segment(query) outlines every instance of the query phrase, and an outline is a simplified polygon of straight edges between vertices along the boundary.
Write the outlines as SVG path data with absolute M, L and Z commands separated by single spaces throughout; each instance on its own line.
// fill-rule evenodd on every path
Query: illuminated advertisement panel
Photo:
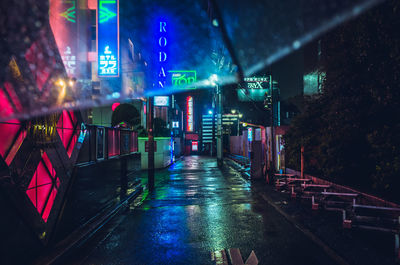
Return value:
M 169 106 L 169 96 L 154 96 L 154 106 L 158 106 L 162 107 L 165 106 L 165 107 Z
M 173 121 L 172 126 L 172 128 L 179 128 L 179 121 Z
M 237 90 L 237 93 L 239 101 L 264 101 L 266 94 L 270 96 L 271 90 L 271 76 L 266 76 L 268 77 L 248 77 L 244 78 L 245 87 L 244 88 L 240 86 Z
M 187 111 L 186 115 L 187 127 L 187 132 L 193 132 L 194 128 L 194 124 L 193 102 L 193 98 L 190 96 L 189 95 L 186 99 L 186 103 Z
M 50 23 L 53 34 L 60 54 L 67 74 L 71 78 L 77 76 L 77 39 L 78 41 L 77 32 L 77 5 L 76 0 L 66 0 L 62 1 L 58 0 L 50 0 Z
M 166 66 L 168 58 L 167 47 L 168 42 L 167 33 L 168 26 L 166 21 L 160 21 L 158 22 L 157 33 L 157 52 L 156 56 L 158 65 L 157 78 L 158 88 L 163 89 L 166 83 L 167 72 L 166 67 Z
M 97 40 L 98 62 L 98 77 L 119 77 L 119 0 L 98 0 L 97 13 Z
M 192 151 L 198 151 L 198 141 L 192 141 Z
M 248 141 L 252 141 L 253 139 L 253 130 L 250 126 L 250 128 L 248 128 Z
M 168 72 L 171 73 L 171 83 L 174 88 L 174 89 L 178 89 L 182 87 L 186 89 L 193 89 L 197 88 L 193 85 L 190 84 L 196 83 L 197 79 L 197 72 L 194 70 L 176 70 Z

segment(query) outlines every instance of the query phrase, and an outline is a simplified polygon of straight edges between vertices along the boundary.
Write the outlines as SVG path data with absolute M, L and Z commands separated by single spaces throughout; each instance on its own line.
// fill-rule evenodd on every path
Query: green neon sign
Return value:
M 64 17 L 66 19 L 71 22 L 76 23 L 76 5 L 75 1 L 64 1 L 64 3 L 71 4 L 72 4 L 72 6 L 62 13 L 60 13 L 60 16 Z
M 112 4 L 116 4 L 116 0 L 98 0 L 99 2 L 99 23 L 103 23 L 118 15 L 114 12 L 111 11 L 106 7 L 102 5 Z
M 168 72 L 171 73 L 171 80 L 172 86 L 177 87 L 186 87 L 194 89 L 196 87 L 187 87 L 191 84 L 196 82 L 197 80 L 197 72 L 194 70 L 174 70 Z

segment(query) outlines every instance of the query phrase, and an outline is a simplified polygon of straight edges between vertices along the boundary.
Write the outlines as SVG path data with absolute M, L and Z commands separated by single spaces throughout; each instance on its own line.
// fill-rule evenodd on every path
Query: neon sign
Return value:
M 167 54 L 166 50 L 167 42 L 167 22 L 163 21 L 159 21 L 159 33 L 160 35 L 157 41 L 157 44 L 159 49 L 157 58 L 158 56 L 159 69 L 157 78 L 158 84 L 158 88 L 164 88 L 166 81 L 166 76 L 165 65 L 167 61 Z
M 169 106 L 169 96 L 154 96 L 154 106 L 165 106 L 165 107 Z
M 193 112 L 193 98 L 190 96 L 189 95 L 186 99 L 187 111 L 186 115 L 187 127 L 187 131 L 189 132 L 193 132 L 194 127 Z
M 53 0 L 50 3 L 50 23 L 58 49 L 62 59 L 67 75 L 71 78 L 76 76 L 77 72 L 76 66 L 77 64 L 77 22 L 77 5 L 76 0 L 65 0 L 61 1 Z
M 271 93 L 271 89 L 272 81 L 271 76 L 268 76 L 264 77 L 250 77 L 244 78 L 245 85 L 244 89 L 240 84 L 237 90 L 237 93 L 239 101 L 264 101 L 266 95 L 270 95 Z
M 173 70 L 175 71 L 170 71 L 168 72 L 172 74 L 171 79 L 171 81 L 172 85 L 176 88 L 181 87 L 192 88 L 196 88 L 194 87 L 187 87 L 191 84 L 196 82 L 197 80 L 197 72 L 193 70 L 183 70 L 179 71 L 177 70 Z
M 65 3 L 71 4 L 71 7 L 64 11 L 65 12 L 60 13 L 60 16 L 62 16 L 66 19 L 71 22 L 76 23 L 76 2 L 74 0 L 70 0 L 68 1 L 62 1 Z
M 192 151 L 198 151 L 198 141 L 192 141 Z
M 97 35 L 98 64 L 98 75 L 101 77 L 119 77 L 119 0 L 98 0 L 97 25 L 98 34 Z
M 253 140 L 253 130 L 250 126 L 248 129 L 248 141 L 252 142 L 251 141 Z
M 270 76 L 268 77 L 250 77 L 244 78 L 244 82 L 246 82 L 246 85 L 248 89 L 268 89 L 270 85 Z
M 173 121 L 172 124 L 172 128 L 179 128 L 179 121 Z

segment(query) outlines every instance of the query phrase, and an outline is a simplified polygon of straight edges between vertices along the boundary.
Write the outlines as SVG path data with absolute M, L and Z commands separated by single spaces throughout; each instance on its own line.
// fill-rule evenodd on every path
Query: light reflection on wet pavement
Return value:
M 289 223 L 259 196 L 253 192 L 250 185 L 235 171 L 227 166 L 223 170 L 218 169 L 215 159 L 211 158 L 191 156 L 186 157 L 169 168 L 156 172 L 156 191 L 139 207 L 128 213 L 120 225 L 103 241 L 99 244 L 82 264 L 122 264 L 126 265 L 135 264 L 212 264 L 210 252 L 230 248 L 240 248 L 242 255 L 246 257 L 254 250 L 261 264 L 334 264 L 319 248 Z

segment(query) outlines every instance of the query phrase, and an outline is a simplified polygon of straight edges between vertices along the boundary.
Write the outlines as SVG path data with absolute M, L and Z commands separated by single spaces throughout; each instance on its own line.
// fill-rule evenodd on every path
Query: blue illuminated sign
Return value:
M 98 62 L 98 73 L 99 77 L 119 77 L 119 0 L 98 0 L 97 17 L 97 40 Z
M 167 55 L 166 49 L 168 41 L 167 40 L 167 22 L 165 21 L 160 21 L 158 27 L 159 33 L 157 41 L 158 50 L 158 54 L 157 55 L 159 67 L 157 79 L 158 84 L 158 88 L 164 88 L 166 81 L 166 73 L 167 73 L 166 69 L 165 69 L 168 56 Z
M 253 139 L 253 130 L 250 126 L 250 128 L 248 128 L 248 141 L 250 141 L 250 143 Z

